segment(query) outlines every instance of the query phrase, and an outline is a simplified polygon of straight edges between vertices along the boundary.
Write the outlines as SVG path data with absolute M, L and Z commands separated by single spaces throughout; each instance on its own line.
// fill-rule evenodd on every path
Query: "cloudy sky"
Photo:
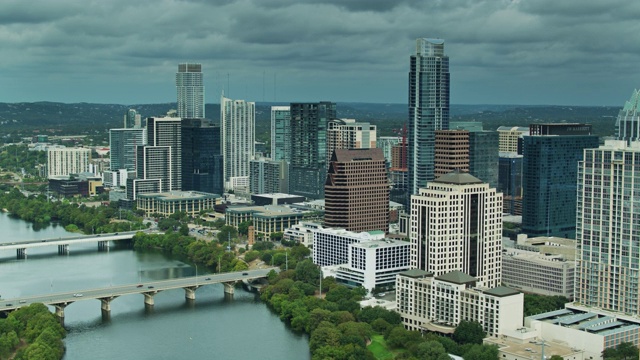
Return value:
M 415 50 L 415 39 L 419 37 L 445 38 L 445 51 L 450 58 L 451 82 L 451 102 L 455 104 L 519 104 L 622 105 L 640 84 L 640 1 L 623 0 L 114 0 L 3 0 L 0 9 L 0 102 L 44 101 L 118 103 L 125 104 L 175 102 L 175 73 L 179 62 L 199 62 L 203 64 L 207 103 L 217 103 L 222 90 L 231 97 L 257 101 L 315 101 L 405 103 L 407 98 L 407 77 L 409 57 Z

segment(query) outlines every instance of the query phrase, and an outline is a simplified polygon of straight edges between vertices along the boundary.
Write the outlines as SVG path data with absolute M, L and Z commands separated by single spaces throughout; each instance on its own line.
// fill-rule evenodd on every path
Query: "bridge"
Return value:
M 100 234 L 57 238 L 4 243 L 0 243 L 0 251 L 5 250 L 16 250 L 16 255 L 18 259 L 25 259 L 27 256 L 27 249 L 31 248 L 57 246 L 58 248 L 58 254 L 67 254 L 69 251 L 69 245 L 73 244 L 88 243 L 98 243 L 98 249 L 101 250 L 108 248 L 110 241 L 130 240 L 139 231 L 128 231 L 127 232 Z
M 233 295 L 236 282 L 246 282 L 267 277 L 268 273 L 272 270 L 279 272 L 280 268 L 274 267 L 256 270 L 249 270 L 216 274 L 209 274 L 173 279 L 90 289 L 85 289 L 73 291 L 0 300 L 0 312 L 5 314 L 32 303 L 42 303 L 53 307 L 62 324 L 64 320 L 64 309 L 73 302 L 100 299 L 102 315 L 106 318 L 110 317 L 111 302 L 121 296 L 135 294 L 143 294 L 145 307 L 154 307 L 154 295 L 162 291 L 182 288 L 185 292 L 185 298 L 194 302 L 196 290 L 203 286 L 224 283 L 224 293 Z

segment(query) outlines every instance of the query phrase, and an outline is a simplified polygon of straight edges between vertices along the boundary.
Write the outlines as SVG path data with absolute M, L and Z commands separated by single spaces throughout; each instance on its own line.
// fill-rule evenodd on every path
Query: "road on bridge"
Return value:
M 181 288 L 194 287 L 198 287 L 220 283 L 257 279 L 266 277 L 271 270 L 279 271 L 279 268 L 272 268 L 215 274 L 207 274 L 189 277 L 149 282 L 90 289 L 80 289 L 70 292 L 44 294 L 10 299 L 4 299 L 0 300 L 0 311 L 11 311 L 24 306 L 34 303 L 43 303 L 48 305 L 64 303 L 70 303 L 78 301 L 114 297 L 118 297 L 123 295 L 148 293 Z

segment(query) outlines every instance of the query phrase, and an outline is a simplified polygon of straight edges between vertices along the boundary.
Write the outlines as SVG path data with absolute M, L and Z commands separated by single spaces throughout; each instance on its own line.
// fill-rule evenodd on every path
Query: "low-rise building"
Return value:
M 395 287 L 396 275 L 409 269 L 410 265 L 410 242 L 388 239 L 384 239 L 348 244 L 348 263 L 341 265 L 337 265 L 335 276 L 337 282 L 350 286 L 361 286 L 370 291 L 377 287 L 386 287 L 391 288 Z
M 572 349 L 584 351 L 584 359 L 601 359 L 603 350 L 613 348 L 624 342 L 632 343 L 636 347 L 640 345 L 640 319 L 636 316 L 625 315 L 621 313 L 605 311 L 597 308 L 582 306 L 576 303 L 567 303 L 564 309 L 538 314 L 525 318 L 525 326 L 535 330 L 540 339 L 544 339 L 547 342 L 557 342 L 565 344 Z
M 360 233 L 353 232 L 342 229 L 323 228 L 314 232 L 313 249 L 313 263 L 322 266 L 346 264 L 348 261 L 350 244 L 375 240 L 381 240 L 385 238 L 385 233 L 381 231 L 360 232 Z
M 396 292 L 397 310 L 401 316 L 405 327 L 410 330 L 427 331 L 433 331 L 445 334 L 451 334 L 462 320 L 479 322 L 488 335 L 495 337 L 502 334 L 506 331 L 515 330 L 522 327 L 523 312 L 523 294 L 515 290 L 502 286 L 491 288 L 485 288 L 475 287 L 479 280 L 457 270 L 434 277 L 433 273 L 417 269 L 412 269 L 399 274 L 396 279 Z
M 284 240 L 291 241 L 295 241 L 307 247 L 312 247 L 313 245 L 314 233 L 319 229 L 324 229 L 321 225 L 316 223 L 303 221 L 286 229 L 283 236 Z
M 265 193 L 261 194 L 255 194 L 251 195 L 251 199 L 256 206 L 273 205 L 279 205 L 292 204 L 297 203 L 304 202 L 305 198 L 302 196 L 288 194 L 282 193 Z
M 214 208 L 216 205 L 221 203 L 220 195 L 193 191 L 172 191 L 164 193 L 146 193 L 138 194 L 136 200 L 137 209 L 144 211 L 146 215 L 157 213 L 163 216 L 168 216 L 177 212 L 184 212 L 191 216 L 197 215 L 200 211 Z
M 231 207 L 227 208 L 225 214 L 226 224 L 237 228 L 241 222 L 252 221 L 254 228 L 254 234 L 256 238 L 268 241 L 273 233 L 279 232 L 284 233 L 286 229 L 296 224 L 303 219 L 305 213 L 285 206 L 278 206 L 269 205 L 265 206 L 241 207 Z
M 573 300 L 575 272 L 575 261 L 571 261 L 560 255 L 556 255 L 534 251 L 523 250 L 519 249 L 508 249 L 503 253 L 502 260 L 502 282 L 507 286 L 529 293 L 552 296 L 563 296 Z

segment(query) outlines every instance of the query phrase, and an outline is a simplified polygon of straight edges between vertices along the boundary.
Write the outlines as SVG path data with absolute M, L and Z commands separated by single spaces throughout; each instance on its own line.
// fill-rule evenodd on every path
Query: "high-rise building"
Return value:
M 387 167 L 390 168 L 392 161 L 392 148 L 397 145 L 401 143 L 403 137 L 395 136 L 388 136 L 384 137 L 378 137 L 376 147 L 382 149 L 384 157 L 387 162 Z
M 290 181 L 290 190 L 292 194 L 304 196 L 313 199 L 320 199 L 324 197 L 324 183 L 326 179 L 327 163 L 326 164 L 327 131 L 328 121 L 336 118 L 336 104 L 331 102 L 322 102 L 318 103 L 294 103 L 290 104 L 291 118 L 290 130 L 291 140 L 290 178 L 296 181 Z
M 141 128 L 141 115 L 134 109 L 129 109 L 125 115 L 124 116 L 124 128 Z
M 290 162 L 290 145 L 291 137 L 290 130 L 291 114 L 289 106 L 271 106 L 271 159 L 275 161 L 283 161 Z
M 182 150 L 181 119 L 172 117 L 152 117 L 147 119 L 147 143 L 146 147 L 166 147 L 166 150 L 161 149 L 158 151 L 149 150 L 145 152 L 148 154 L 156 154 L 150 157 L 145 155 L 145 161 L 165 161 L 167 164 L 152 164 L 151 167 L 159 169 L 168 166 L 169 175 L 166 175 L 168 182 L 162 185 L 164 191 L 181 190 L 182 186 Z M 154 179 L 151 175 L 140 177 L 140 171 L 138 171 L 138 179 Z M 163 160 L 164 155 L 160 156 L 161 152 L 163 154 L 168 150 L 168 159 Z M 140 151 L 138 151 L 138 166 L 140 166 Z
M 428 181 L 433 181 L 434 174 L 435 131 L 449 129 L 449 115 L 450 101 L 449 92 L 450 84 L 449 59 L 444 52 L 444 40 L 436 39 L 418 38 L 416 42 L 416 54 L 411 56 L 410 61 L 409 84 L 409 111 L 408 128 L 409 132 L 408 145 L 409 194 L 417 194 L 419 189 L 425 187 Z
M 483 126 L 482 122 L 472 121 L 466 122 L 450 122 L 450 129 L 461 130 L 465 130 L 469 132 L 469 173 L 483 181 L 488 183 L 492 187 L 497 187 L 498 183 L 498 168 L 499 146 L 499 134 L 495 131 L 483 130 Z
M 202 119 L 183 119 L 181 132 L 182 140 L 182 190 L 189 191 L 190 190 L 222 195 L 224 190 L 222 147 L 220 126 L 212 124 L 210 120 Z
M 640 140 L 640 92 L 637 88 L 633 93 L 629 101 L 626 101 L 623 109 L 619 112 L 616 123 L 616 138 L 619 140 L 624 140 L 628 142 Z
M 354 119 L 333 119 L 328 122 L 327 133 L 327 163 L 328 163 L 335 149 L 363 149 L 376 147 L 377 127 L 366 122 L 358 122 Z
M 497 190 L 503 193 L 503 213 L 515 215 L 522 215 L 522 188 L 523 156 L 512 152 L 500 152 L 499 161 L 499 168 L 498 185 Z
M 220 109 L 221 113 L 222 143 L 222 151 L 224 162 L 224 171 L 225 187 L 228 189 L 233 189 L 233 184 L 236 183 L 235 178 L 246 178 L 248 180 L 250 173 L 249 162 L 254 158 L 255 150 L 254 146 L 255 138 L 255 103 L 242 100 L 233 100 L 222 96 Z
M 124 169 L 131 171 L 136 171 L 136 147 L 146 145 L 146 129 L 140 128 L 125 128 L 123 129 L 109 129 L 110 153 L 110 169 L 113 171 Z
M 598 147 L 599 141 L 598 137 L 591 134 L 591 126 L 584 124 L 566 124 L 535 124 L 530 126 L 532 136 L 525 136 L 523 140 L 523 191 L 522 214 L 522 232 L 532 237 L 541 236 L 554 236 L 568 238 L 575 238 L 576 216 L 576 187 L 578 163 L 583 157 L 583 150 Z
M 435 137 L 434 173 L 436 178 L 447 174 L 457 169 L 463 172 L 469 172 L 469 131 L 463 130 L 437 130 Z
M 288 162 L 284 161 L 275 161 L 263 158 L 250 161 L 250 190 L 251 194 L 282 193 L 288 194 L 289 190 Z
M 356 232 L 378 230 L 388 233 L 389 219 L 389 183 L 386 172 L 385 160 L 381 149 L 335 149 L 331 159 L 325 185 L 325 227 L 340 228 Z
M 626 139 L 617 141 L 606 141 L 604 147 L 584 149 L 584 159 L 579 162 L 577 182 L 577 227 L 576 231 L 577 257 L 575 300 L 583 305 L 636 316 L 640 315 L 639 293 L 640 289 L 640 142 L 627 143 Z
M 524 136 L 529 136 L 529 127 L 518 127 L 500 126 L 497 130 L 499 137 L 499 151 L 512 153 L 521 154 L 518 149 L 518 144 L 520 140 Z
M 477 279 L 480 286 L 492 288 L 501 285 L 502 221 L 502 194 L 472 175 L 456 171 L 440 177 L 431 182 L 416 195 L 411 196 L 411 217 L 410 238 L 412 246 L 412 267 L 430 272 L 438 276 L 454 271 L 460 271 Z
M 89 171 L 89 165 L 91 161 L 91 148 L 69 148 L 62 146 L 51 146 L 47 148 L 47 177 L 60 176 L 68 176 L 71 174 L 76 174 Z
M 150 187 L 138 187 L 138 190 L 134 192 L 134 196 L 145 191 L 143 190 L 155 189 L 157 183 L 158 188 L 157 192 L 167 192 L 173 190 L 178 190 L 171 188 L 174 177 L 174 170 L 171 146 L 137 146 L 137 173 L 136 180 L 157 180 L 157 182 L 148 182 L 154 186 Z M 136 197 L 128 199 L 133 201 Z
M 202 65 L 194 63 L 183 63 L 178 65 L 178 71 L 176 74 L 176 80 L 178 117 L 183 118 L 205 118 L 205 89 L 203 83 Z

